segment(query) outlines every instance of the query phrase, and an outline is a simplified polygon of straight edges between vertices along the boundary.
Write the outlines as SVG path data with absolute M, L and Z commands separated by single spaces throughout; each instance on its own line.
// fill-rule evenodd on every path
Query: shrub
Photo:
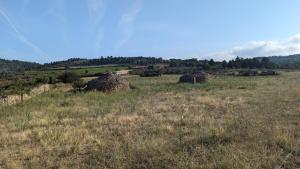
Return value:
M 37 78 L 35 81 L 35 84 L 47 84 L 49 82 L 49 78 L 45 77 L 39 77 L 41 78 Z
M 65 72 L 59 76 L 58 75 L 58 80 L 59 80 L 64 83 L 72 83 L 76 81 L 79 81 L 80 80 L 80 76 L 77 74 L 73 72 L 69 72 L 67 71 Z
M 80 79 L 81 80 L 74 81 L 72 87 L 73 85 L 73 87 L 75 91 L 83 91 L 85 89 L 86 85 L 86 82 L 85 84 L 84 80 Z
M 7 95 L 8 95 L 6 90 L 5 89 L 5 88 L 0 87 L 0 102 L 2 100 L 6 101 Z
M 139 76 L 144 77 L 150 77 L 161 76 L 161 71 L 159 70 L 147 70 L 145 71 Z
M 55 84 L 55 80 L 51 75 L 48 80 L 48 83 L 51 84 Z
M 258 75 L 263 76 L 272 76 L 279 75 L 279 73 L 273 70 L 265 70 L 267 71 L 263 71 Z
M 237 74 L 240 76 L 272 76 L 279 75 L 279 73 L 273 70 L 267 70 L 260 72 L 256 70 L 244 70 L 242 71 L 241 71 Z
M 244 70 L 242 71 L 240 71 L 239 74 L 241 76 L 257 76 L 259 74 L 257 70 L 245 70 L 247 71 Z
M 25 94 L 29 94 L 31 90 L 32 86 L 32 84 L 30 83 L 18 80 L 14 82 L 14 84 L 8 87 L 8 91 L 12 94 L 15 94 L 20 95 L 21 99 L 22 103 L 24 99 L 24 97 Z

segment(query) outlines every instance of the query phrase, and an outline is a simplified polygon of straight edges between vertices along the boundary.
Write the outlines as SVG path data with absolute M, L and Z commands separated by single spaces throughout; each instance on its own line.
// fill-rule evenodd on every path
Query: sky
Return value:
M 300 52 L 300 0 L 185 0 L 60 0 L 0 0 L 0 58 L 31 61 L 43 63 L 75 57 L 86 58 L 96 58 L 102 56 L 148 56 L 168 58 L 179 58 L 186 59 L 191 58 L 223 60 L 229 60 L 237 56 L 248 57 L 295 54 Z

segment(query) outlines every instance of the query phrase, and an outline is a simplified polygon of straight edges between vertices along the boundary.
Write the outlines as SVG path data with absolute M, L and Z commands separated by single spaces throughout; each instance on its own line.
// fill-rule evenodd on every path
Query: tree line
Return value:
M 107 57 L 103 57 L 96 59 L 87 59 L 75 58 L 69 59 L 65 61 L 60 61 L 49 63 L 44 65 L 44 68 L 62 67 L 81 66 L 86 66 L 107 65 L 111 64 L 136 65 L 145 65 L 166 64 L 172 67 L 202 67 L 203 69 L 220 68 L 251 68 L 249 69 L 256 68 L 275 68 L 279 66 L 272 62 L 271 62 L 269 58 L 265 57 L 266 58 L 246 58 L 246 59 L 238 57 L 232 60 L 228 61 L 214 61 L 213 59 L 209 60 L 199 60 L 195 58 L 193 59 L 166 59 L 151 57 L 114 57 L 111 56 Z
M 42 65 L 40 64 L 31 62 L 27 62 L 16 60 L 12 60 L 0 59 L 0 72 L 7 72 L 11 71 L 20 72 L 27 70 L 35 69 L 40 67 Z
M 244 59 L 244 58 L 237 57 L 236 59 L 228 61 L 229 62 L 223 61 L 222 63 L 222 67 L 225 68 L 239 68 L 256 69 L 262 69 L 260 68 L 271 69 L 278 68 L 279 66 L 271 61 L 270 59 L 266 57 L 258 59 L 259 58 L 248 58 Z
M 234 59 L 229 61 L 225 61 L 225 60 L 221 62 L 219 61 L 214 61 L 213 59 L 209 60 L 204 60 L 190 59 L 186 60 L 176 59 L 172 59 L 169 61 L 170 65 L 170 67 L 201 67 L 205 70 L 212 69 L 224 69 L 228 68 L 233 69 L 239 69 L 243 68 L 250 69 L 259 69 L 264 68 L 269 69 L 278 68 L 278 65 L 270 61 L 270 59 L 266 57 L 258 59 L 259 58 L 247 58 L 245 59 L 243 58 L 238 57 Z
M 292 55 L 290 56 L 279 56 L 267 57 L 245 58 L 238 57 L 232 60 L 228 61 L 214 61 L 213 59 L 209 60 L 189 59 L 165 59 L 154 57 L 145 57 L 141 56 L 135 57 L 121 57 L 123 56 L 115 57 L 111 56 L 92 59 L 74 58 L 62 61 L 57 61 L 49 63 L 43 64 L 14 60 L 10 60 L 0 59 L 0 72 L 10 72 L 8 71 L 21 72 L 26 70 L 56 68 L 60 68 L 76 66 L 94 66 L 115 64 L 116 65 L 126 65 L 130 66 L 135 65 L 148 65 L 163 64 L 167 64 L 171 67 L 203 67 L 203 69 L 220 68 L 284 68 L 300 68 L 300 55 Z
M 58 61 L 45 64 L 44 63 L 44 68 L 63 67 L 70 66 L 68 67 L 75 66 L 88 66 L 107 65 L 114 64 L 133 65 L 143 65 L 156 64 L 163 63 L 166 61 L 161 58 L 151 57 L 141 57 L 143 56 L 135 57 L 115 57 L 111 56 L 105 57 L 102 56 L 102 57 L 95 59 L 90 59 L 74 58 L 63 61 Z

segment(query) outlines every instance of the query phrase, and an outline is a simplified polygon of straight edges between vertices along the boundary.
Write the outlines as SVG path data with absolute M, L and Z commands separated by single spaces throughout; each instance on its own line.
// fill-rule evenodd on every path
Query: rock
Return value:
M 87 83 L 87 86 L 85 90 L 89 91 L 94 90 L 105 92 L 110 92 L 124 90 L 128 90 L 130 89 L 129 84 L 126 80 L 122 79 L 123 78 L 119 75 L 110 73 L 107 73 L 102 75 L 96 79 L 92 80 L 91 81 Z
M 207 82 L 207 80 L 208 78 L 206 73 L 201 71 L 202 72 L 198 72 L 193 74 L 187 74 L 180 77 L 179 82 L 180 83 L 203 83 Z

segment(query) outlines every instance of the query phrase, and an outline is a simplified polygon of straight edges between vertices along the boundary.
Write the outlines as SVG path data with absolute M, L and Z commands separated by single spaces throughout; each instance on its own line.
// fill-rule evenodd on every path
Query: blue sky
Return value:
M 169 58 L 213 58 L 219 60 L 234 58 L 238 55 L 242 57 L 247 57 L 273 55 L 283 55 L 295 53 L 300 53 L 300 0 L 294 0 L 189 0 L 185 1 L 181 0 L 0 0 L 0 58 L 16 59 L 40 62 L 46 62 L 74 57 L 94 58 L 101 56 L 151 56 Z

